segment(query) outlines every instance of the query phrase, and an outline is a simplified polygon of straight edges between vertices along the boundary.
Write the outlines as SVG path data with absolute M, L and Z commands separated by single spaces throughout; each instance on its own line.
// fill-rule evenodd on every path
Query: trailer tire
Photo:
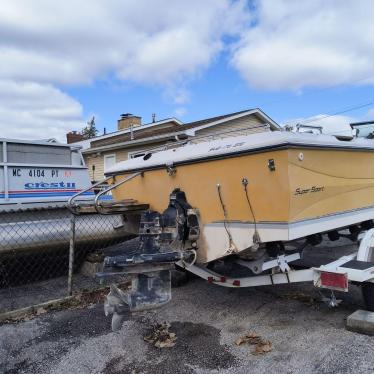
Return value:
M 171 272 L 171 285 L 173 288 L 177 288 L 182 286 L 186 284 L 189 280 L 189 273 L 186 271 L 182 269 L 177 267 L 176 269 L 172 269 Z
M 363 297 L 366 307 L 367 310 L 373 312 L 374 312 L 374 283 L 368 282 L 364 282 L 362 286 L 362 291 Z

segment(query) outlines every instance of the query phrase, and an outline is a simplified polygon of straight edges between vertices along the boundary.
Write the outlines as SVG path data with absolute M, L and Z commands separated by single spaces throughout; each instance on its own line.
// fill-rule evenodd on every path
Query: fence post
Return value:
M 68 295 L 71 296 L 72 294 L 72 283 L 73 273 L 74 261 L 75 241 L 75 215 L 71 213 L 70 226 L 70 233 L 69 254 L 69 258 L 68 279 Z

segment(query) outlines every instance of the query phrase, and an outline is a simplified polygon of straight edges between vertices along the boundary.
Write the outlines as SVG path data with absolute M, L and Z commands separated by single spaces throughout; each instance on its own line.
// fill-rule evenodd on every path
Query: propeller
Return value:
M 115 284 L 111 284 L 109 293 L 106 297 L 104 304 L 104 312 L 106 316 L 112 314 L 112 331 L 116 331 L 120 330 L 123 322 L 125 318 L 124 314 L 128 308 L 128 295 L 117 287 Z
M 112 318 L 111 327 L 113 332 L 119 331 L 121 329 L 123 322 L 125 318 L 125 316 L 117 313 L 118 312 L 114 312 Z

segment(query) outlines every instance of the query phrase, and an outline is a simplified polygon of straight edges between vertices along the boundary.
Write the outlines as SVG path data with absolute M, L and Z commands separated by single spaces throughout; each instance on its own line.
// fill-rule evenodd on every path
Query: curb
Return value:
M 367 335 L 374 335 L 374 312 L 363 310 L 358 310 L 352 314 L 347 318 L 346 329 L 350 331 L 359 333 Z
M 0 313 L 0 323 L 3 322 L 14 319 L 25 317 L 30 314 L 38 313 L 37 312 L 37 310 L 41 308 L 47 308 L 53 306 L 59 306 L 64 303 L 73 299 L 74 299 L 74 296 L 69 296 L 61 298 L 52 300 L 43 303 L 37 304 L 31 306 L 10 311 L 6 312 Z

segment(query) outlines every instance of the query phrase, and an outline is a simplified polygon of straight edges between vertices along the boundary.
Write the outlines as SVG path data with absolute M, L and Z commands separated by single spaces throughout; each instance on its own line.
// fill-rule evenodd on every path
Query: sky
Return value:
M 258 107 L 280 124 L 306 123 L 324 126 L 324 133 L 346 133 L 350 122 L 374 120 L 374 24 L 372 20 L 374 5 L 373 0 L 258 0 L 254 1 L 238 0 L 82 0 L 78 2 L 71 0 L 1 0 L 0 25 L 0 130 L 3 137 L 29 139 L 55 138 L 64 142 L 66 131 L 81 130 L 93 115 L 100 133 L 114 131 L 120 114 L 129 112 L 142 117 L 143 123 L 151 122 L 153 112 L 157 119 L 174 117 L 186 122 L 246 109 Z

